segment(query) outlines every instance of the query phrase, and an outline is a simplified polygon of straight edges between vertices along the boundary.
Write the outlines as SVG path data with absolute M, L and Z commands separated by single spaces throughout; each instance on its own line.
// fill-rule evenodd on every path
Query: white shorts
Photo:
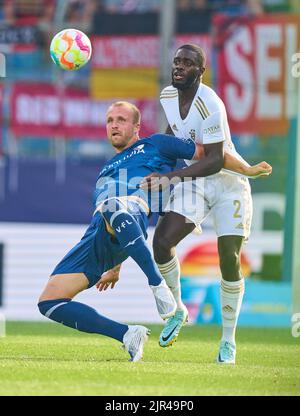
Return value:
M 198 178 L 198 180 L 182 182 L 176 185 L 165 208 L 165 212 L 171 211 L 179 213 L 195 224 L 201 231 L 201 224 L 210 213 L 213 216 L 214 228 L 218 237 L 229 235 L 234 235 L 243 236 L 246 240 L 249 237 L 253 211 L 252 204 L 251 190 L 249 180 L 244 177 L 221 172 L 206 178 Z

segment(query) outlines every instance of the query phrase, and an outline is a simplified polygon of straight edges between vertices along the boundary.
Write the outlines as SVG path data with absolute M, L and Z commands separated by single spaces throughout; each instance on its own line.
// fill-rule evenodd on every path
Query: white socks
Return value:
M 186 309 L 181 299 L 180 273 L 180 264 L 176 255 L 172 260 L 164 264 L 157 264 L 158 267 L 162 275 L 171 291 L 175 299 L 177 305 L 177 309 Z
M 237 322 L 241 307 L 244 293 L 244 279 L 236 281 L 231 282 L 221 279 L 221 287 L 220 291 L 221 297 L 221 309 L 223 329 L 222 340 L 230 342 L 235 345 L 235 334 Z
M 221 309 L 223 329 L 222 340 L 235 344 L 235 335 L 237 323 L 242 303 L 244 292 L 244 279 L 237 281 L 231 282 L 221 279 Z M 158 267 L 162 275 L 171 291 L 175 299 L 177 305 L 177 309 L 186 309 L 181 299 L 180 272 L 180 264 L 178 259 L 176 256 L 171 260 L 164 264 L 157 264 Z

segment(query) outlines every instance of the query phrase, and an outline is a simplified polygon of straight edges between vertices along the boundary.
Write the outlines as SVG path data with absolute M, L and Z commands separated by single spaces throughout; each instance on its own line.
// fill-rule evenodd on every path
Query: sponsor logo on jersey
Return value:
M 122 158 L 116 161 L 115 162 L 104 167 L 102 171 L 100 172 L 99 176 L 103 175 L 106 171 L 117 166 L 123 162 L 124 161 L 136 155 L 141 153 L 145 153 L 144 144 L 139 144 L 141 145 L 136 146 L 130 153 L 126 155 Z
M 144 150 L 144 144 L 140 144 L 142 145 L 138 145 L 135 149 L 134 147 L 134 151 L 136 150 L 139 152 L 137 153 L 143 152 L 144 154 L 144 152 L 143 148 Z
M 213 134 L 221 130 L 220 127 L 219 123 L 218 125 L 217 125 L 210 127 L 207 128 L 203 130 L 204 134 Z

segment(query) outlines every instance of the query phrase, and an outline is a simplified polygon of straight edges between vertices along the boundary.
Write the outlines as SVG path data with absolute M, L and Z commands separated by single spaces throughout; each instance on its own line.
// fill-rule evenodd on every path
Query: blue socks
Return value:
M 133 216 L 129 213 L 124 204 L 117 199 L 112 199 L 105 202 L 101 211 L 104 218 L 111 226 L 114 229 L 117 240 L 124 251 L 126 251 L 129 256 L 133 258 L 147 276 L 149 285 L 153 286 L 157 286 L 161 283 L 162 279 L 161 275 L 150 250 L 146 242 L 143 231 L 141 227 Z M 137 209 L 137 215 L 147 215 L 138 207 L 140 206 L 134 202 L 130 204 Z
M 146 243 L 143 231 L 144 222 L 141 220 L 141 227 L 135 216 L 139 215 L 143 216 L 146 215 L 141 209 L 137 203 L 130 204 L 130 213 L 125 205 L 117 199 L 112 199 L 103 204 L 102 215 L 114 230 L 117 239 L 122 249 L 130 256 L 134 259 L 147 276 L 149 285 L 154 286 L 158 286 L 162 281 L 161 275 L 150 250 Z M 128 329 L 128 326 L 109 319 L 101 315 L 94 309 L 87 305 L 66 298 L 60 299 L 41 301 L 38 305 L 40 312 L 48 318 L 52 320 L 77 330 L 89 333 L 95 333 L 107 336 L 123 342 L 123 338 Z
M 94 309 L 84 304 L 66 299 L 61 299 L 42 301 L 38 304 L 40 312 L 48 318 L 62 324 L 77 330 L 89 333 L 95 333 L 107 336 L 115 339 L 123 343 L 123 338 L 128 329 L 128 326 L 109 319 L 101 315 Z

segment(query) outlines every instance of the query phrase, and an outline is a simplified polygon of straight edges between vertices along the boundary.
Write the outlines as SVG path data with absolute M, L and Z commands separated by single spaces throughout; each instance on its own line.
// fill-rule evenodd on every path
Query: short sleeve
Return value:
M 203 122 L 202 125 L 202 130 L 201 135 L 203 140 L 203 144 L 210 144 L 224 141 L 225 139 L 225 133 L 223 129 L 223 124 L 222 120 L 223 116 L 222 112 L 215 112 L 207 117 Z
M 170 135 L 163 134 L 161 135 L 154 135 L 152 140 L 154 140 L 159 151 L 162 155 L 169 158 L 174 160 L 179 159 L 183 159 L 192 160 L 196 150 L 196 146 L 194 141 L 189 138 L 181 138 Z

